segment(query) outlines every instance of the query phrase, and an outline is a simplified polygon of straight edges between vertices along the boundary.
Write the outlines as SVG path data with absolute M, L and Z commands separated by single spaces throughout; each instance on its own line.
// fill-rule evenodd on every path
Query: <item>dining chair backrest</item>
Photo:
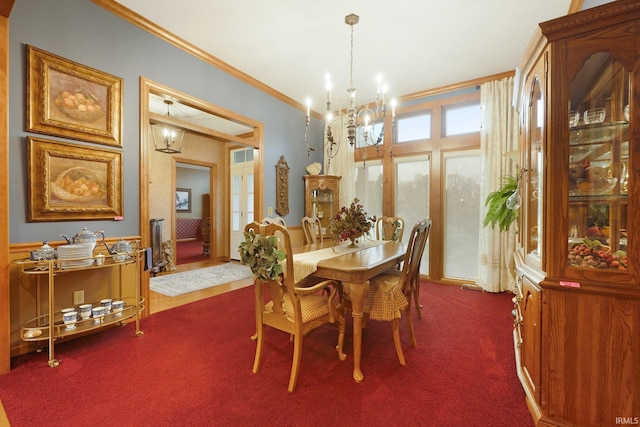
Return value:
M 383 216 L 378 218 L 376 222 L 376 240 L 390 240 L 399 242 L 402 241 L 405 226 L 405 222 L 403 218 L 397 217 L 391 217 Z
M 284 226 L 282 227 L 286 227 L 286 224 L 283 218 L 282 218 L 278 216 L 274 217 L 265 217 L 260 221 L 264 224 L 278 224 Z
M 292 248 L 290 235 L 286 227 L 277 223 L 265 223 L 261 223 L 254 222 L 249 224 L 245 227 L 245 232 L 252 230 L 257 235 L 259 234 L 266 237 L 275 236 L 278 238 L 277 248 L 285 252 L 285 267 L 281 284 L 284 290 L 288 293 L 293 294 L 293 289 L 296 285 L 293 281 L 293 271 Z M 274 293 L 271 298 L 277 306 L 281 307 L 281 295 Z
M 323 240 L 321 225 L 320 220 L 316 217 L 308 217 L 306 216 L 302 218 L 301 223 L 305 239 L 305 243 L 309 244 L 311 243 L 322 242 Z
M 278 216 L 274 217 L 266 217 L 261 220 L 261 223 L 265 225 L 274 224 L 280 225 L 286 229 L 286 224 L 283 218 L 282 218 Z M 284 242 L 283 240 L 279 238 L 278 241 L 278 248 L 282 250 L 284 249 Z
M 402 275 L 403 291 L 407 297 L 415 292 L 416 287 L 419 285 L 419 272 L 421 261 L 427 241 L 429 236 L 432 223 L 431 219 L 424 219 L 415 224 L 411 232 L 402 270 Z

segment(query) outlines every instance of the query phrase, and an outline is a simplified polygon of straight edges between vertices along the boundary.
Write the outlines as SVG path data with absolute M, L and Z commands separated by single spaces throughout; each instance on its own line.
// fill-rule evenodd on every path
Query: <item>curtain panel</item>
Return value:
M 515 250 L 517 220 L 507 232 L 500 232 L 499 228 L 482 227 L 486 210 L 484 203 L 489 193 L 498 190 L 501 186 L 503 176 L 516 176 L 519 171 L 516 162 L 504 154 L 518 149 L 518 114 L 513 105 L 514 77 L 481 84 L 481 102 L 483 114 L 481 136 L 481 152 L 484 182 L 481 187 L 481 211 L 479 216 L 480 224 L 478 273 L 476 284 L 489 292 L 512 291 L 515 287 L 515 263 L 513 257 Z

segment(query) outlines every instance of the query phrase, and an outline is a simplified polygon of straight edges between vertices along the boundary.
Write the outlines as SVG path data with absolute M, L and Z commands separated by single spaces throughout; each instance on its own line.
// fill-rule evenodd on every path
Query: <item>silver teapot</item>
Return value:
M 106 248 L 109 254 L 113 256 L 114 261 L 118 262 L 122 262 L 127 258 L 129 253 L 133 251 L 138 249 L 138 242 L 136 241 L 134 242 L 135 246 L 121 238 L 120 241 L 116 242 L 110 247 L 106 242 L 102 242 Z
M 90 231 L 85 227 L 72 238 L 70 238 L 65 235 L 61 235 L 69 244 L 73 244 L 92 243 L 94 250 L 96 245 L 104 242 L 105 235 L 103 231 L 98 231 L 94 232 Z M 98 243 L 98 235 L 102 235 L 102 239 Z

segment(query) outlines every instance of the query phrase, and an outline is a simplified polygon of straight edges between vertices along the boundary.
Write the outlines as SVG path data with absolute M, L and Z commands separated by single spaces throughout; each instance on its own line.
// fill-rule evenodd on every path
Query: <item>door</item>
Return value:
M 230 199 L 231 214 L 230 217 L 230 259 L 239 260 L 238 248 L 243 238 L 243 231 L 246 224 L 254 221 L 254 179 L 253 148 L 245 148 L 247 149 L 232 150 L 230 153 Z

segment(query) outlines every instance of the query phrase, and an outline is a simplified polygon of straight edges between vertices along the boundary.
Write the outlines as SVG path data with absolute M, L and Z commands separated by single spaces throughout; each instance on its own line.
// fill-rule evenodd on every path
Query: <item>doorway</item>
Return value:
M 229 262 L 229 224 L 228 183 L 229 169 L 228 154 L 230 149 L 240 146 L 251 147 L 254 153 L 253 167 L 255 189 L 253 203 L 257 211 L 262 210 L 263 204 L 262 188 L 263 184 L 262 172 L 263 124 L 251 119 L 141 77 L 140 84 L 141 107 L 140 182 L 140 230 L 142 246 L 150 246 L 150 218 L 163 218 L 171 220 L 163 221 L 162 242 L 173 240 L 175 254 L 175 243 L 174 220 L 176 216 L 176 191 L 175 162 L 211 165 L 210 180 L 212 184 L 211 199 L 211 262 Z M 153 125 L 159 123 L 167 124 L 186 130 L 181 154 L 170 154 L 156 151 L 152 139 Z M 149 313 L 153 311 L 149 285 L 149 275 L 141 275 L 141 296 L 150 303 Z M 166 106 L 162 100 L 172 100 L 171 117 L 166 115 Z
M 240 260 L 238 248 L 243 239 L 243 232 L 246 225 L 254 221 L 254 205 L 253 201 L 255 190 L 253 156 L 253 149 L 249 148 L 230 150 L 230 217 L 230 258 L 234 260 Z
M 176 161 L 175 172 L 176 202 L 179 194 L 187 195 L 186 206 L 177 207 L 174 226 L 175 231 L 176 251 L 175 262 L 179 265 L 211 260 L 216 252 L 211 250 L 211 215 L 212 209 L 211 200 L 215 198 L 215 187 L 212 181 L 212 166 L 194 163 L 190 161 Z

